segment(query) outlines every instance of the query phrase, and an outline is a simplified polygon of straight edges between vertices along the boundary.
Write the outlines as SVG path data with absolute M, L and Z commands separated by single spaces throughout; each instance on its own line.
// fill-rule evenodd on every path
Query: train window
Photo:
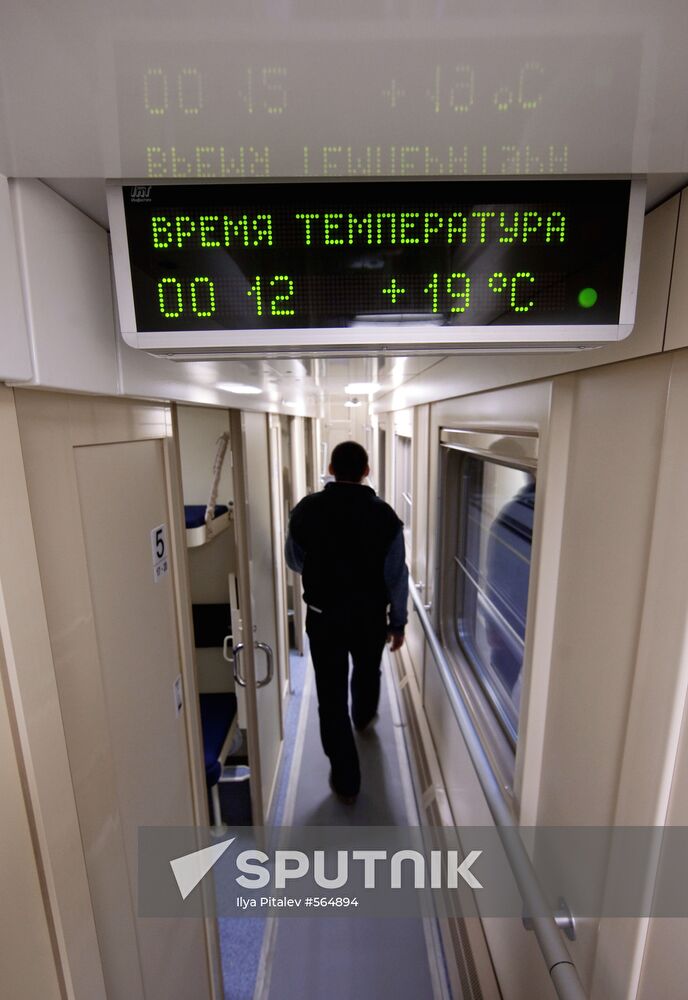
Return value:
M 395 438 L 395 509 L 400 518 L 404 521 L 406 532 L 410 532 L 412 505 L 412 441 L 410 437 L 397 434 Z
M 487 728 L 514 753 L 517 740 L 525 642 L 535 497 L 535 461 L 526 460 L 515 465 L 500 457 L 477 454 L 450 447 L 444 455 L 444 490 L 445 502 L 443 538 L 442 634 L 445 645 L 454 658 L 459 676 L 463 675 L 463 686 L 478 715 L 488 720 Z

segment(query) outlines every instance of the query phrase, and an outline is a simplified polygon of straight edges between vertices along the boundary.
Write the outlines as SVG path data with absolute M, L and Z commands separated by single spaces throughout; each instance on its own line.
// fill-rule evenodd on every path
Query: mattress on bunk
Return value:
M 203 526 L 205 522 L 206 505 L 185 505 L 185 525 L 187 529 L 195 528 Z M 214 509 L 213 520 L 224 513 L 228 512 L 228 507 L 225 505 L 216 505 Z
M 219 693 L 203 693 L 199 695 L 204 749 L 204 759 L 206 774 L 206 781 L 209 788 L 216 784 L 220 777 L 223 763 L 219 758 L 228 733 L 236 715 L 237 709 L 237 702 L 235 694 L 227 692 Z

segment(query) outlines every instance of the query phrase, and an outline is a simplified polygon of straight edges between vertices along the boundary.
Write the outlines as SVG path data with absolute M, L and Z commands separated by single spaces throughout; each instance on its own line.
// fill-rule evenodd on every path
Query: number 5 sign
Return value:
M 153 576 L 155 584 L 168 573 L 169 567 L 169 562 L 167 548 L 167 538 L 166 525 L 162 524 L 151 531 L 151 541 L 153 564 Z

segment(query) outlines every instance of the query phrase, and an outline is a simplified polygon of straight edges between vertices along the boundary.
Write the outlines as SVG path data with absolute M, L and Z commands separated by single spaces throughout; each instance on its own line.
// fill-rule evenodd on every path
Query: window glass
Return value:
M 455 623 L 458 640 L 511 743 L 515 745 L 517 735 L 525 636 L 535 494 L 535 479 L 533 474 L 472 456 L 456 454 L 459 467 L 459 530 L 456 556 Z

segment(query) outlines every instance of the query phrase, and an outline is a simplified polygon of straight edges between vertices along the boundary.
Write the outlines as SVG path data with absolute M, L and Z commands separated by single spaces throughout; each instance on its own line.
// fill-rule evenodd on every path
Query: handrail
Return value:
M 586 995 L 574 964 L 564 943 L 550 907 L 545 898 L 509 807 L 471 717 L 454 681 L 452 670 L 436 635 L 414 580 L 409 578 L 409 588 L 414 607 L 437 665 L 455 717 L 494 821 L 513 874 L 528 914 L 536 914 L 530 920 L 558 997 L 562 1000 L 586 1000 Z

